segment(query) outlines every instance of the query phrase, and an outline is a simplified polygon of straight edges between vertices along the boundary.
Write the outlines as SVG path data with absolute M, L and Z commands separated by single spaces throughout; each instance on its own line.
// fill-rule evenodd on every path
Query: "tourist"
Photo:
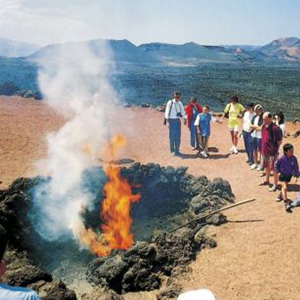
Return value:
M 197 99 L 194 97 L 192 97 L 190 101 L 186 107 L 185 111 L 186 111 L 188 125 L 190 132 L 190 141 L 192 150 L 194 150 L 198 148 L 197 134 L 196 127 L 194 124 L 196 119 L 197 115 L 202 112 L 202 107 L 197 103 Z
M 274 168 L 274 164 L 278 156 L 278 151 L 282 141 L 282 132 L 280 128 L 275 124 L 273 122 L 272 114 L 269 112 L 265 112 L 263 115 L 262 138 L 262 147 L 261 151 L 263 158 L 264 165 L 266 172 L 266 180 L 260 185 L 266 185 L 270 186 L 270 174 L 273 169 L 274 183 L 272 187 L 270 187 L 269 191 L 276 191 L 278 182 L 278 174 Z
M 184 123 L 186 126 L 186 116 L 184 108 L 182 103 L 180 100 L 180 93 L 178 92 L 174 92 L 173 96 L 174 98 L 168 101 L 166 106 L 165 113 L 165 119 L 169 127 L 169 137 L 170 151 L 172 155 L 176 156 L 180 156 L 180 151 L 179 153 L 181 138 L 181 123 L 180 119 L 184 117 Z
M 210 109 L 208 105 L 204 105 L 203 108 L 203 112 L 198 114 L 194 124 L 196 126 L 198 133 L 199 152 L 203 157 L 207 158 L 208 156 L 208 142 L 210 134 L 210 125 L 212 121 L 216 121 L 220 123 L 222 123 L 221 122 L 211 116 L 210 111 Z
M 293 154 L 293 146 L 288 143 L 283 146 L 283 150 L 284 154 L 275 161 L 275 168 L 276 172 L 280 174 L 279 176 L 279 180 L 282 184 L 282 188 L 280 193 L 277 199 L 278 202 L 283 200 L 284 202 L 285 208 L 287 212 L 292 212 L 290 202 L 288 201 L 287 194 L 288 183 L 290 182 L 293 176 L 296 177 L 296 183 L 299 176 L 299 169 L 297 159 Z
M 284 114 L 281 112 L 274 114 L 275 123 L 278 127 L 279 126 L 282 132 L 282 136 L 285 137 L 286 133 L 286 129 Z
M 37 300 L 39 299 L 36 293 L 30 289 L 25 288 L 23 287 L 19 287 L 11 286 L 1 283 L 0 284 L 0 300 Z M 5 274 L 6 270 L 6 268 L 5 264 L 3 260 L 4 253 L 8 242 L 7 232 L 4 228 L 4 227 L 0 225 L 0 279 L 1 281 L 1 277 Z
M 239 122 L 239 118 L 242 118 L 244 113 L 245 109 L 239 102 L 239 100 L 237 96 L 233 96 L 230 101 L 226 106 L 224 110 L 224 111 L 221 123 L 223 121 L 224 117 L 228 118 L 228 128 L 230 132 L 232 144 L 232 148 L 231 146 L 230 151 L 232 153 L 238 154 L 237 146 L 238 142 Z
M 247 155 L 247 159 L 248 157 L 247 163 L 250 165 L 254 164 L 253 152 L 251 140 L 251 133 L 252 129 L 250 128 L 252 119 L 254 114 L 254 105 L 253 103 L 249 103 L 246 107 L 246 111 L 243 117 L 243 129 L 241 135 L 243 136 L 245 148 Z
M 261 128 L 263 124 L 263 114 L 262 107 L 260 104 L 256 104 L 258 105 L 255 105 L 254 110 L 255 114 L 251 121 L 251 123 L 250 127 L 252 131 L 251 134 L 251 147 L 252 145 L 254 163 L 250 166 L 252 170 L 256 169 L 259 171 L 263 171 L 263 162 L 261 152 L 261 137 L 262 139 L 261 132 Z

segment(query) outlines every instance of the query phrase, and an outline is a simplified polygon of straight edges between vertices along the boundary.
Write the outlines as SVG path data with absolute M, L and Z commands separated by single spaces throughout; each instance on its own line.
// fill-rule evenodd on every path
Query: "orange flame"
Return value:
M 102 203 L 101 217 L 105 223 L 101 227 L 103 232 L 100 236 L 90 229 L 86 229 L 82 223 L 78 225 L 77 230 L 79 241 L 90 249 L 99 256 L 108 256 L 113 249 L 120 249 L 125 250 L 131 248 L 133 241 L 133 236 L 130 232 L 132 221 L 130 214 L 130 209 L 131 203 L 137 202 L 140 198 L 140 195 L 133 195 L 129 183 L 120 176 L 120 167 L 108 163 L 104 168 L 106 174 L 108 179 L 107 183 L 103 186 L 104 196 Z M 126 142 L 124 137 L 116 134 L 112 139 L 105 150 L 106 161 L 112 161 L 115 157 L 120 147 L 125 146 Z

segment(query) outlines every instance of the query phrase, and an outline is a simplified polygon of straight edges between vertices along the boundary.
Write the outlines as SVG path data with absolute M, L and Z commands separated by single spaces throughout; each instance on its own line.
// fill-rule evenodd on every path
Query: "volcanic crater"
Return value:
M 39 213 L 33 201 L 33 194 L 37 187 L 51 180 L 51 178 L 40 177 L 32 178 L 20 178 L 14 181 L 8 189 L 0 191 L 0 222 L 9 232 L 9 250 L 6 255 L 8 270 L 3 281 L 9 284 L 30 287 L 37 291 L 42 299 L 103 299 L 122 299 L 122 295 L 128 292 L 159 290 L 156 299 L 169 299 L 176 298 L 182 288 L 174 283 L 177 275 L 184 271 L 200 250 L 205 247 L 216 247 L 216 242 L 205 235 L 204 229 L 208 224 L 219 225 L 226 222 L 226 217 L 218 213 L 210 217 L 192 221 L 206 213 L 216 210 L 235 200 L 229 182 L 220 178 L 210 181 L 204 176 L 196 177 L 187 173 L 187 168 L 163 167 L 157 164 L 146 164 L 135 163 L 128 167 L 121 167 L 120 172 L 122 178 L 126 179 L 132 188 L 133 194 L 140 194 L 140 200 L 132 205 L 131 210 L 132 225 L 131 229 L 135 242 L 129 250 L 113 250 L 109 256 L 99 257 L 79 245 L 75 239 L 68 235 L 57 240 L 49 241 L 42 238 L 34 224 L 32 216 Z M 92 196 L 94 204 L 84 211 L 81 216 L 85 227 L 99 233 L 103 222 L 100 213 L 103 196 L 103 187 L 107 180 L 102 167 L 94 167 L 85 171 L 82 176 L 85 190 Z M 92 288 L 83 294 L 75 283 L 79 279 L 88 283 Z M 189 222 L 189 224 L 177 230 L 179 226 Z

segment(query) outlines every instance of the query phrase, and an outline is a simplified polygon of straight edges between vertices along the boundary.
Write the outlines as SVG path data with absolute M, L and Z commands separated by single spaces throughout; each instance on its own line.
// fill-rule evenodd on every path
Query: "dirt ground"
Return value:
M 202 288 L 209 288 L 218 299 L 300 299 L 300 234 L 300 208 L 294 209 L 293 213 L 286 213 L 282 204 L 275 201 L 277 193 L 271 192 L 265 187 L 260 187 L 259 184 L 263 179 L 260 172 L 250 169 L 246 162 L 246 154 L 241 152 L 237 155 L 229 155 L 230 139 L 226 124 L 213 124 L 210 142 L 211 156 L 207 159 L 198 158 L 189 146 L 189 133 L 187 127 L 183 127 L 181 152 L 185 155 L 181 158 L 170 156 L 168 149 L 168 126 L 162 126 L 163 114 L 154 110 L 145 108 L 122 108 L 130 118 L 118 119 L 118 130 L 122 133 L 126 127 L 127 146 L 121 158 L 146 163 L 158 163 L 162 165 L 188 166 L 188 172 L 194 175 L 205 175 L 210 179 L 221 177 L 229 180 L 236 198 L 236 202 L 255 197 L 256 201 L 225 212 L 230 222 L 219 227 L 209 227 L 208 234 L 215 236 L 218 245 L 215 249 L 202 251 L 191 265 L 192 271 L 182 275 L 181 282 L 186 290 Z M 11 98 L 0 97 L 0 153 L 1 157 L 0 176 L 0 188 L 5 188 L 16 178 L 35 174 L 34 163 L 47 155 L 46 134 L 58 130 L 64 122 L 61 116 L 42 102 L 15 97 Z M 291 142 L 295 147 L 295 153 L 300 159 L 300 139 L 289 137 L 283 142 Z M 153 299 L 150 294 L 139 295 L 129 294 L 125 299 Z M 288 124 L 287 132 L 291 134 L 300 129 L 300 125 Z M 296 192 L 289 192 L 290 198 L 295 198 Z M 243 144 L 240 140 L 238 148 L 243 149 Z

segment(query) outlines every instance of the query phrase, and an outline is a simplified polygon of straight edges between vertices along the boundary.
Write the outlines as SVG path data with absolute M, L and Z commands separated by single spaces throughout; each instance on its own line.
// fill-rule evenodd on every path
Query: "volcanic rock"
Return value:
M 146 103 L 142 103 L 141 106 L 143 108 L 149 108 L 152 106 L 150 104 Z
M 32 288 L 38 293 L 41 300 L 50 300 L 54 299 L 71 300 L 77 299 L 75 293 L 67 288 L 63 282 L 53 280 L 52 275 L 42 270 L 33 263 L 23 245 L 24 237 L 31 234 L 30 222 L 27 218 L 27 214 L 30 203 L 30 189 L 42 179 L 38 178 L 32 179 L 21 178 L 14 182 L 7 190 L 0 191 L 0 224 L 7 229 L 9 237 L 9 248 L 5 254 L 5 259 L 7 267 L 7 271 L 2 278 L 2 282 L 12 285 Z
M 296 137 L 300 136 L 300 130 L 296 131 L 293 135 L 294 138 L 298 138 Z
M 121 176 L 127 180 L 131 186 L 134 194 L 140 193 L 140 200 L 131 207 L 131 214 L 133 221 L 132 231 L 137 241 L 128 251 L 114 250 L 109 257 L 97 258 L 87 257 L 89 262 L 84 265 L 87 281 L 100 288 L 87 295 L 85 299 L 123 299 L 118 294 L 134 291 L 147 291 L 159 289 L 168 277 L 170 281 L 185 269 L 201 249 L 216 246 L 215 241 L 206 237 L 200 229 L 207 224 L 219 225 L 227 221 L 223 214 L 217 214 L 205 219 L 195 220 L 200 215 L 213 211 L 234 200 L 230 185 L 227 181 L 220 178 L 209 181 L 206 176 L 195 177 L 187 173 L 187 167 L 174 168 L 170 167 L 163 167 L 157 164 L 143 165 L 139 163 L 134 163 L 128 168 L 121 168 Z M 48 242 L 47 246 L 35 230 L 28 216 L 31 205 L 32 191 L 35 187 L 52 179 L 38 177 L 33 179 L 19 178 L 6 190 L 0 191 L 0 223 L 9 231 L 9 243 L 10 247 L 7 253 L 8 271 L 3 279 L 6 283 L 30 287 L 38 292 L 41 299 L 76 299 L 75 293 L 67 288 L 63 282 L 54 280 L 52 275 L 38 267 L 36 262 L 41 265 L 36 258 L 43 259 L 39 254 L 38 250 L 46 247 L 50 252 L 56 248 L 58 244 Z M 106 179 L 101 168 L 94 167 L 86 171 L 84 175 L 84 187 L 91 195 L 95 202 L 93 206 L 82 215 L 86 228 L 97 229 L 102 223 L 99 213 L 102 195 L 101 190 Z M 178 290 L 170 287 L 160 294 L 161 299 L 176 297 Z M 178 226 L 188 223 L 178 230 L 174 231 Z M 63 269 L 71 267 L 67 264 L 60 267 Z
M 155 109 L 160 112 L 165 112 L 166 106 L 167 105 L 161 105 L 163 106 L 159 106 Z

